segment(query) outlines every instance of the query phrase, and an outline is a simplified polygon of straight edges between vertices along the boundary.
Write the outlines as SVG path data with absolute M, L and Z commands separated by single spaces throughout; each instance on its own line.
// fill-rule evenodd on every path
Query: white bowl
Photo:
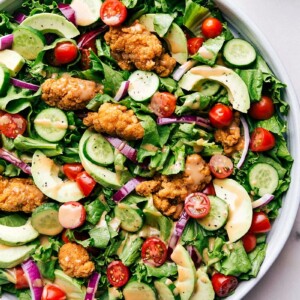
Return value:
M 291 182 L 290 187 L 283 201 L 283 205 L 279 216 L 274 223 L 271 231 L 268 235 L 268 245 L 266 257 L 262 265 L 259 273 L 257 277 L 248 281 L 240 283 L 234 294 L 226 299 L 231 300 L 238 300 L 243 298 L 259 281 L 262 278 L 278 256 L 288 238 L 295 220 L 299 204 L 300 196 L 300 157 L 297 149 L 300 144 L 300 128 L 297 124 L 298 113 L 300 109 L 295 92 L 284 68 L 277 55 L 265 37 L 253 22 L 249 19 L 245 13 L 236 7 L 228 0 L 214 0 L 219 7 L 230 24 L 235 31 L 255 45 L 257 49 L 265 59 L 269 66 L 278 78 L 287 85 L 284 95 L 285 100 L 289 103 L 291 108 L 288 117 L 288 144 L 290 152 L 294 159 L 294 162 L 291 174 Z M 19 0 L 0 0 L 0 11 L 5 10 L 12 11 L 23 2 Z M 4 295 L 1 299 L 11 299 Z

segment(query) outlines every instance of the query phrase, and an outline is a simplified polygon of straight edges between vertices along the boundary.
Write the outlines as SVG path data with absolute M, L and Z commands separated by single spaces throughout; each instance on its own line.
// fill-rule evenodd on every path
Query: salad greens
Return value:
M 194 66 L 185 69 L 185 64 L 177 63 L 168 76 L 160 76 L 156 91 L 175 95 L 176 106 L 169 116 L 159 115 L 152 105 L 153 98 L 140 101 L 129 96 L 125 89 L 121 100 L 117 102 L 115 98 L 125 80 L 130 82 L 134 70 L 122 68 L 104 36 L 108 29 L 101 19 L 87 26 L 79 26 L 80 35 L 69 38 L 58 36 L 55 32 L 34 60 L 27 60 L 15 78 L 41 86 L 50 78 L 54 80 L 66 76 L 91 81 L 104 87 L 91 98 L 81 110 L 55 108 L 66 115 L 68 124 L 53 125 L 61 121 L 53 114 L 48 120 L 37 120 L 37 114 L 51 107 L 43 99 L 43 87 L 35 91 L 10 85 L 5 87 L 6 91 L 0 98 L 0 125 L 2 148 L 31 167 L 32 176 L 28 176 L 9 159 L 0 158 L 0 181 L 31 177 L 35 185 L 47 196 L 44 202 L 55 202 L 62 206 L 66 195 L 54 196 L 60 191 L 57 182 L 62 186 L 67 182 L 72 184 L 71 196 L 75 189 L 85 214 L 83 222 L 78 226 L 63 229 L 59 222 L 59 211 L 52 212 L 57 218 L 54 223 L 58 230 L 56 234 L 44 235 L 39 226 L 31 229 L 38 232 L 40 237 L 23 245 L 10 243 L 1 226 L 17 227 L 24 226 L 28 219 L 41 218 L 40 227 L 47 227 L 50 216 L 35 213 L 36 208 L 29 211 L 2 206 L 6 196 L 5 187 L 1 187 L 0 196 L 0 294 L 7 292 L 15 295 L 20 299 L 32 299 L 28 286 L 23 289 L 16 289 L 15 268 L 30 258 L 36 263 L 43 279 L 56 283 L 55 270 L 64 268 L 61 263 L 60 252 L 65 243 L 80 245 L 87 253 L 94 266 L 93 270 L 101 275 L 94 299 L 111 299 L 111 282 L 107 272 L 108 264 L 120 260 L 130 273 L 130 282 L 143 282 L 158 296 L 162 297 L 154 287 L 156 281 L 168 280 L 166 287 L 174 299 L 185 299 L 179 287 L 181 266 L 169 257 L 159 265 L 145 263 L 143 249 L 146 239 L 156 237 L 172 252 L 177 244 L 170 246 L 175 236 L 184 249 L 182 260 L 196 281 L 195 265 L 186 249 L 195 249 L 211 281 L 215 273 L 233 276 L 239 281 L 249 280 L 257 275 L 265 257 L 267 247 L 266 234 L 269 229 L 254 233 L 256 244 L 249 252 L 243 241 L 257 213 L 263 213 L 270 222 L 278 216 L 282 203 L 282 198 L 289 186 L 293 159 L 289 152 L 286 140 L 288 130 L 285 118 L 290 108 L 281 95 L 286 85 L 279 81 L 258 52 L 254 62 L 237 65 L 230 64 L 230 57 L 224 56 L 224 45 L 235 38 L 218 8 L 209 0 L 121 0 L 128 14 L 123 26 L 130 26 L 143 16 L 153 16 L 153 34 L 171 58 L 176 56 L 171 47 L 174 41 L 166 37 L 175 26 L 179 44 L 183 47 L 186 60 L 194 60 Z M 97 162 L 87 146 L 92 142 L 92 135 L 83 141 L 87 131 L 86 117 L 107 105 L 119 104 L 136 117 L 143 130 L 143 138 L 127 140 L 114 133 L 121 147 L 112 146 L 104 139 L 114 158 L 113 164 L 102 165 Z M 181 218 L 188 209 L 183 209 L 184 201 L 180 201 L 180 185 L 185 185 L 187 172 L 203 172 L 190 165 L 187 160 L 193 156 L 201 159 L 201 167 L 207 167 L 206 182 L 198 183 L 198 189 L 191 192 L 202 192 L 209 182 L 217 197 L 221 198 L 218 188 L 224 183 L 226 197 L 222 199 L 229 214 L 218 229 L 207 229 L 212 225 L 203 226 L 194 217 L 188 217 L 183 226 Z M 62 43 L 79 44 L 79 39 L 100 27 L 105 29 L 93 39 L 93 46 L 79 49 L 76 58 L 69 64 L 53 64 L 53 51 Z M 230 123 L 220 128 L 211 119 L 211 113 L 217 103 L 233 109 L 232 90 L 239 91 L 241 85 L 247 89 L 249 101 L 239 110 L 234 110 Z M 28 18 L 43 13 L 63 16 L 58 4 L 71 4 L 71 0 L 53 1 L 25 0 L 17 11 Z M 266 189 L 272 180 L 262 168 L 260 178 L 251 178 L 251 170 L 260 164 L 271 166 L 279 176 L 276 188 L 268 192 L 275 198 L 252 211 L 252 203 L 261 197 L 258 192 L 261 182 L 266 181 Z M 75 177 L 71 180 L 63 166 L 80 162 L 95 186 L 86 194 Z M 20 135 L 12 136 L 2 129 L 1 121 L 4 114 L 17 114 L 25 120 L 26 128 Z M 266 96 L 270 98 L 276 108 L 272 116 L 257 119 L 248 110 Z M 201 31 L 201 24 L 209 17 L 218 18 L 222 23 L 222 33 L 207 39 Z M 0 12 L 0 36 L 6 36 L 21 26 L 9 12 Z M 274 138 L 274 145 L 264 150 L 252 148 L 255 143 L 253 134 L 257 129 L 264 130 Z M 136 185 L 129 191 L 123 186 L 133 178 L 159 186 L 147 194 L 139 193 Z M 69 273 L 61 280 L 80 285 L 82 294 L 78 299 L 83 299 L 90 276 L 73 276 Z M 12 254 L 19 246 L 33 246 L 25 255 L 12 261 L 1 253 L 9 248 Z M 222 166 L 214 174 L 211 159 L 217 155 L 228 158 L 234 167 Z M 213 207 L 213 197 L 209 197 L 211 222 L 222 221 L 224 213 Z M 196 53 L 188 53 L 189 39 L 201 37 L 205 40 Z M 38 150 L 42 151 L 46 157 L 37 172 L 33 167 L 37 162 Z M 51 141 L 47 138 L 58 130 L 66 130 L 63 138 Z M 94 145 L 96 156 L 106 155 L 103 143 Z M 44 127 L 45 135 L 40 136 L 35 129 L 39 121 Z M 125 199 L 120 201 L 114 197 L 118 188 L 126 195 Z M 234 229 L 228 227 L 230 218 L 236 218 L 237 224 Z M 238 81 L 219 78 L 238 74 Z M 168 210 L 172 207 L 181 210 L 178 215 Z M 119 296 L 124 297 L 122 293 L 123 287 L 116 285 Z M 175 75 L 181 67 L 184 71 L 178 79 Z M 176 196 L 157 196 L 171 191 Z M 125 146 L 132 150 L 130 154 L 121 151 Z M 240 200 L 239 189 L 248 196 Z M 226 189 L 230 183 L 234 187 L 231 194 Z M 224 170 L 229 172 L 229 179 L 222 177 Z M 211 287 L 213 296 L 218 297 L 219 292 Z M 247 134 L 252 133 L 248 150 Z M 240 124 L 242 117 L 249 128 Z M 198 77 L 203 66 L 208 69 Z M 226 139 L 237 139 L 231 145 Z M 179 185 L 171 185 L 177 180 L 182 180 Z M 191 121 L 182 121 L 181 117 L 188 117 Z M 240 212 L 236 200 L 245 211 Z M 174 116 L 177 121 L 164 120 Z M 102 132 L 106 138 L 111 132 Z M 148 92 L 147 81 L 143 89 Z M 82 67 L 87 59 L 88 67 Z M 235 229 L 241 233 L 230 233 Z M 199 124 L 196 117 L 202 118 Z

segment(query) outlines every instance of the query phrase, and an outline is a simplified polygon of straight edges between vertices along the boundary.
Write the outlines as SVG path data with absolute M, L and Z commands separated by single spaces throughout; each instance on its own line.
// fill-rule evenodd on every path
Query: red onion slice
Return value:
M 194 263 L 196 269 L 198 269 L 200 267 L 202 260 L 202 258 L 199 252 L 194 246 L 190 245 L 188 245 L 187 248 L 187 250 Z
M 31 175 L 31 170 L 30 166 L 25 163 L 18 158 L 14 156 L 14 155 L 7 151 L 2 148 L 0 148 L 0 158 L 1 158 L 11 163 L 22 170 L 25 173 Z
M 172 76 L 174 80 L 179 81 L 184 74 L 194 66 L 195 66 L 197 62 L 194 60 L 189 60 L 180 66 L 180 67 L 176 69 Z
M 58 7 L 61 12 L 66 18 L 67 19 L 75 25 L 76 25 L 76 18 L 74 9 L 68 4 L 59 3 L 58 6 Z
M 119 202 L 122 200 L 134 190 L 137 185 L 143 181 L 144 181 L 144 179 L 140 177 L 137 177 L 130 180 L 120 189 L 114 194 L 112 198 L 115 202 Z
M 127 95 L 130 82 L 128 81 L 123 81 L 121 84 L 121 85 L 114 98 L 114 100 L 119 101 L 125 97 Z
M 208 130 L 212 130 L 212 127 L 208 124 L 211 122 L 207 119 L 197 116 L 187 116 L 177 117 L 173 116 L 175 117 L 167 117 L 169 118 L 159 117 L 157 119 L 157 124 L 160 125 L 165 125 L 175 123 L 194 123 Z
M 28 89 L 34 91 L 38 91 L 40 87 L 40 86 L 30 83 L 28 83 L 24 81 L 14 78 L 11 78 L 11 83 L 15 86 L 21 88 Z
M 274 199 L 274 195 L 270 194 L 265 194 L 265 195 L 258 199 L 252 202 L 252 207 L 253 209 L 258 208 L 264 206 Z
M 13 41 L 13 34 L 7 34 L 9 35 L 2 36 L 0 39 L 0 50 L 4 50 L 10 48 L 11 48 Z
M 36 264 L 32 259 L 29 259 L 21 264 L 22 268 L 24 272 L 30 287 L 32 300 L 41 300 L 43 289 L 43 284 L 41 275 L 39 270 Z
M 244 162 L 248 152 L 250 140 L 249 128 L 247 123 L 244 117 L 242 115 L 241 117 L 241 122 L 243 127 L 244 135 L 244 146 L 241 157 L 238 163 L 237 164 L 237 169 L 240 169 L 242 166 Z
M 19 12 L 14 14 L 14 19 L 17 23 L 21 24 L 27 17 L 25 14 Z
M 87 300 L 93 300 L 95 299 L 95 295 L 97 291 L 99 281 L 101 277 L 101 274 L 94 272 L 91 276 L 89 280 L 87 289 L 86 294 L 84 299 Z
M 77 42 L 77 45 L 79 49 L 82 49 L 87 48 L 89 42 L 95 38 L 102 33 L 106 31 L 109 27 L 106 25 L 105 25 L 98 28 L 84 34 L 80 36 Z

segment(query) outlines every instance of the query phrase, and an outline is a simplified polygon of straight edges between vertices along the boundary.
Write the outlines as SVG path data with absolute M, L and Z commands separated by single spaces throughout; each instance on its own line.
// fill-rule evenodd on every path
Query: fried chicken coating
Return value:
M 229 156 L 233 155 L 234 153 L 242 150 L 244 146 L 244 139 L 241 135 L 240 128 L 240 116 L 239 112 L 235 112 L 233 120 L 230 126 L 226 128 L 221 129 L 217 129 L 214 134 L 215 141 L 217 142 L 221 142 L 222 145 L 224 150 L 224 153 Z
M 83 120 L 84 125 L 91 127 L 95 130 L 101 133 L 106 133 L 112 136 L 117 136 L 126 140 L 137 140 L 143 138 L 144 134 L 144 129 L 132 110 L 129 110 L 124 106 L 117 104 L 109 103 L 105 103 L 100 106 L 98 113 L 94 112 L 90 112 Z
M 185 198 L 191 193 L 201 191 L 212 179 L 208 165 L 199 154 L 192 154 L 187 157 L 186 162 L 185 171 L 181 174 L 173 176 L 156 176 L 153 180 L 141 182 L 136 188 L 136 192 L 140 195 L 145 196 L 153 195 L 153 202 L 155 207 L 165 215 L 173 218 L 174 219 L 178 219 L 183 209 Z
M 47 79 L 42 85 L 42 100 L 46 102 L 50 106 L 54 106 L 59 108 L 63 110 L 77 110 L 84 109 L 91 99 L 95 97 L 99 93 L 103 93 L 103 86 L 99 84 L 92 81 L 84 80 L 77 78 L 70 77 L 69 75 L 64 75 L 58 79 Z
M 104 37 L 111 50 L 111 55 L 118 63 L 119 67 L 123 70 L 134 70 L 135 68 L 146 71 L 153 71 L 162 77 L 168 77 L 173 71 L 176 64 L 176 60 L 166 53 L 159 39 L 142 25 L 137 21 L 128 27 L 110 27 L 110 30 L 106 33 Z
M 15 178 L 11 178 L 11 179 L 0 176 L 0 210 L 5 211 L 12 212 L 16 212 L 21 211 L 27 213 L 29 213 L 42 204 L 45 199 L 44 195 L 35 185 L 32 179 Z
M 89 255 L 86 249 L 82 246 L 78 244 L 74 243 L 65 243 L 60 249 L 58 255 L 59 262 L 60 266 L 65 273 L 71 277 L 80 278 L 85 277 L 89 277 L 92 273 L 95 268 L 94 262 L 90 261 Z

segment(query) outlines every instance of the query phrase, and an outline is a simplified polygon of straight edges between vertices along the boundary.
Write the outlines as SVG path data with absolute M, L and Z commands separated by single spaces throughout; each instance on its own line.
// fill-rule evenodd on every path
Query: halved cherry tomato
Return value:
M 62 232 L 61 237 L 63 242 L 66 243 L 70 243 L 71 242 L 68 237 L 67 234 L 67 229 L 64 229 Z
M 221 154 L 216 154 L 212 156 L 209 162 L 209 166 L 210 170 L 216 178 L 220 178 L 221 179 L 228 177 L 232 174 L 233 170 L 233 163 L 231 159 Z
M 229 276 L 219 273 L 215 273 L 212 277 L 211 279 L 214 290 L 216 294 L 220 297 L 226 297 L 235 290 L 238 284 L 238 282 L 237 278 L 233 276 Z
M 63 166 L 63 172 L 67 177 L 69 179 L 75 181 L 78 174 L 82 172 L 83 171 L 83 167 L 81 163 L 68 163 L 64 165 Z
M 55 64 L 53 65 L 61 65 L 68 64 L 76 60 L 76 59 L 78 55 L 78 49 L 76 45 L 74 43 L 70 42 L 61 42 L 56 45 L 54 49 L 54 56 Z
M 84 172 L 79 173 L 76 178 L 76 181 L 79 187 L 83 194 L 87 197 L 91 193 L 94 188 L 96 184 L 96 182 L 86 171 L 82 171 Z
M 205 40 L 201 37 L 192 37 L 194 38 L 189 38 L 187 41 L 189 55 L 193 55 L 197 53 L 199 49 L 202 45 L 204 41 Z
M 126 7 L 121 1 L 117 0 L 106 0 L 102 5 L 100 11 L 100 17 L 102 21 L 106 24 L 110 26 L 117 26 L 123 23 L 125 20 L 127 16 L 127 9 Z
M 144 263 L 148 264 L 152 266 L 156 266 L 156 267 L 160 266 L 166 261 L 167 257 L 167 248 L 164 242 L 158 238 L 154 237 L 150 237 L 146 239 L 146 240 L 143 244 L 141 250 L 141 256 L 144 262 Z
M 263 212 L 254 212 L 253 214 L 251 228 L 250 226 L 249 232 L 257 234 L 260 233 L 265 233 L 271 230 L 271 224 L 269 219 L 267 215 Z
M 0 118 L 0 133 L 4 134 L 6 137 L 15 139 L 20 133 L 22 135 L 25 131 L 27 126 L 27 122 L 25 118 L 24 118 L 20 115 L 19 114 L 1 113 Z
M 18 289 L 22 289 L 29 288 L 29 286 L 28 281 L 24 272 L 22 268 L 22 267 L 19 266 L 15 268 L 16 281 L 15 288 Z
M 275 111 L 274 104 L 271 98 L 267 96 L 262 96 L 260 100 L 260 101 L 252 103 L 250 108 L 249 111 L 249 115 L 253 118 L 259 120 L 264 120 L 268 119 L 272 117 Z
M 185 210 L 187 214 L 191 217 L 196 219 L 205 217 L 209 212 L 210 210 L 210 201 L 206 194 L 198 192 L 196 192 L 188 195 L 185 201 Z
M 202 194 L 203 193 L 207 195 L 211 195 L 215 196 L 216 194 L 214 186 L 212 182 L 211 182 L 202 190 Z
M 223 27 L 221 21 L 216 18 L 212 17 L 209 17 L 203 21 L 201 28 L 203 35 L 207 38 L 214 38 L 218 36 L 222 33 Z
M 58 219 L 60 224 L 65 228 L 73 229 L 79 227 L 85 222 L 86 216 L 86 211 L 84 207 L 81 203 L 73 201 L 69 201 L 71 202 L 67 202 L 60 206 L 58 213 Z
M 150 106 L 149 105 L 151 111 L 159 117 L 167 117 L 171 116 L 174 112 L 176 107 L 176 97 L 172 94 L 168 92 L 157 92 L 151 97 Z
M 61 288 L 54 284 L 46 284 L 43 289 L 43 291 L 41 300 L 63 300 L 67 299 L 66 294 Z
M 256 246 L 257 240 L 255 234 L 249 232 L 243 236 L 242 239 L 243 245 L 244 247 L 246 252 L 248 253 L 254 250 Z
M 256 127 L 258 128 L 255 128 L 251 135 L 250 144 L 250 150 L 256 152 L 261 152 L 266 151 L 271 149 L 275 146 L 276 142 L 274 135 L 269 131 L 261 127 Z
M 115 287 L 121 287 L 125 285 L 128 282 L 130 275 L 128 267 L 124 265 L 121 261 L 114 261 L 108 265 L 107 270 L 107 277 L 110 284 Z
M 221 128 L 220 129 L 228 126 L 232 123 L 233 119 L 233 113 L 230 107 L 227 106 L 221 103 L 217 103 L 210 109 L 209 114 L 209 118 L 212 125 L 217 128 Z

